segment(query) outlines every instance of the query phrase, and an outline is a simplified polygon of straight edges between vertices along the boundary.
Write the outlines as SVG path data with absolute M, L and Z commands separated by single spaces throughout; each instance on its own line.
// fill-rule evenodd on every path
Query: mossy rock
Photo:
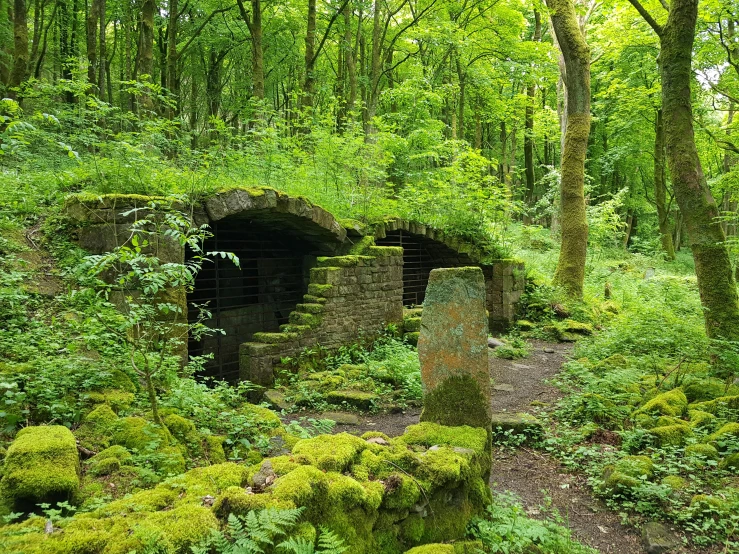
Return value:
M 443 445 L 470 449 L 480 457 L 489 453 L 489 445 L 485 429 L 466 426 L 450 427 L 428 422 L 423 422 L 408 427 L 399 439 L 406 444 L 430 447 L 437 445 Z
M 226 462 L 226 457 L 223 445 L 226 437 L 217 435 L 204 435 L 203 440 L 204 454 L 211 464 L 220 464 Z
M 662 447 L 667 446 L 680 446 L 684 444 L 689 437 L 693 434 L 690 426 L 686 422 L 658 426 L 654 427 L 649 431 L 657 444 Z
M 116 422 L 113 428 L 113 434 L 111 440 L 113 444 L 123 445 L 130 450 L 141 452 L 154 451 L 169 444 L 171 439 L 171 435 L 167 429 L 150 422 L 140 417 L 127 417 Z
M 723 396 L 710 401 L 702 402 L 697 402 L 690 405 L 690 409 L 698 410 L 714 414 L 718 414 L 720 411 L 728 409 L 733 410 L 739 410 L 739 396 Z
M 80 469 L 76 443 L 74 436 L 65 426 L 38 426 L 21 429 L 5 455 L 3 476 L 0 482 L 0 497 L 4 503 L 14 511 L 27 512 L 33 511 L 39 503 L 55 504 L 62 501 L 74 502 L 79 491 L 80 481 L 79 477 Z
M 728 455 L 723 459 L 719 465 L 720 469 L 729 470 L 735 471 L 739 470 L 739 453 L 734 453 Z
M 118 445 L 114 445 L 100 452 L 90 459 L 89 471 L 92 475 L 101 476 L 110 475 L 118 471 L 125 465 L 132 460 L 133 456 L 125 447 Z
M 529 332 L 535 329 L 536 325 L 530 321 L 521 319 L 516 321 L 516 327 L 522 332 Z
M 716 416 L 710 413 L 699 410 L 689 409 L 688 414 L 691 427 L 699 429 L 707 429 L 714 428 L 717 420 Z
M 407 332 L 403 334 L 403 338 L 404 342 L 414 346 L 417 346 L 420 334 L 420 332 Z
M 403 328 L 405 332 L 416 332 L 420 331 L 421 323 L 421 317 L 405 317 L 403 321 Z
M 688 401 L 683 391 L 679 387 L 670 391 L 656 395 L 635 412 L 635 415 L 641 413 L 653 415 L 663 415 L 677 417 L 681 417 L 687 412 L 688 406 Z
M 684 386 L 684 391 L 687 398 L 690 403 L 697 403 L 709 401 L 722 397 L 728 396 L 726 393 L 726 387 L 725 383 L 717 379 L 704 379 L 704 380 L 693 382 Z
M 336 435 L 322 435 L 309 439 L 300 440 L 293 448 L 292 453 L 293 457 L 298 463 L 309 464 L 326 471 L 345 471 L 358 457 L 361 452 L 367 447 L 367 443 L 360 438 L 346 433 L 341 433 Z
M 373 393 L 356 390 L 335 390 L 328 392 L 325 396 L 325 400 L 332 404 L 339 405 L 346 404 L 360 410 L 367 411 L 372 409 L 379 399 L 379 396 Z
M 603 490 L 610 494 L 630 494 L 634 489 L 653 476 L 654 470 L 654 465 L 651 459 L 646 456 L 626 456 L 618 461 L 615 465 L 605 467 L 603 473 L 603 482 L 602 486 Z
M 683 491 L 689 487 L 689 482 L 684 478 L 677 475 L 668 475 L 662 479 L 661 484 L 667 486 L 674 492 L 679 492 Z
M 710 443 L 717 443 L 720 451 L 724 447 L 723 442 L 739 438 L 739 423 L 731 422 L 724 425 L 717 431 L 706 437 L 705 442 Z
M 293 332 L 282 332 L 278 333 L 270 332 L 256 332 L 252 337 L 252 341 L 269 344 L 279 344 L 291 342 L 297 340 L 300 334 Z
M 567 319 L 560 323 L 562 330 L 563 328 L 564 333 L 571 333 L 577 335 L 592 335 L 594 331 L 592 325 L 570 319 Z
M 707 460 L 718 460 L 720 456 L 717 449 L 713 445 L 702 443 L 688 445 L 685 449 L 685 456 L 691 458 L 699 458 Z
M 447 544 L 429 544 L 425 545 L 419 546 L 406 551 L 405 554 L 455 554 L 455 550 L 453 545 Z
M 535 439 L 543 434 L 543 427 L 541 423 L 537 418 L 530 414 L 524 413 L 495 412 L 491 414 L 493 436 L 497 438 L 503 438 L 509 435 L 525 435 L 530 440 Z
M 621 354 L 615 354 L 598 362 L 592 367 L 592 371 L 597 375 L 603 375 L 609 371 L 623 369 L 629 366 L 629 360 Z
M 164 424 L 177 441 L 190 447 L 195 445 L 199 446 L 200 438 L 193 422 L 177 414 L 170 414 L 164 418 Z
M 696 494 L 691 499 L 689 508 L 692 513 L 704 519 L 708 514 L 716 514 L 725 515 L 730 512 L 730 504 L 722 498 L 716 496 L 701 494 Z
M 118 389 L 105 389 L 107 390 L 89 392 L 86 396 L 92 404 L 107 404 L 116 412 L 128 409 L 131 406 L 135 399 L 134 393 Z

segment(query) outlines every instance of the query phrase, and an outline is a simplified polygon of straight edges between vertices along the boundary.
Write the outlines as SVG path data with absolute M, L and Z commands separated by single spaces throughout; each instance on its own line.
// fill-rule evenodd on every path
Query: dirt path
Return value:
M 637 531 L 620 523 L 618 515 L 607 509 L 603 503 L 591 495 L 583 476 L 567 473 L 557 461 L 539 451 L 526 448 L 495 448 L 493 455 L 494 459 L 490 483 L 494 490 L 511 492 L 518 496 L 530 517 L 544 517 L 546 512 L 557 511 L 562 519 L 562 524 L 572 530 L 574 537 L 606 554 L 637 554 L 644 552 Z M 560 390 L 545 381 L 556 375 L 572 350 L 572 345 L 531 341 L 531 356 L 521 360 L 506 360 L 491 356 L 490 361 L 491 374 L 494 380 L 492 404 L 494 411 L 525 412 L 535 414 L 552 406 L 561 396 Z M 401 435 L 407 426 L 419 422 L 420 409 L 399 414 L 361 415 L 359 425 L 337 426 L 336 432 L 346 431 L 358 434 L 372 430 L 381 431 L 390 436 Z

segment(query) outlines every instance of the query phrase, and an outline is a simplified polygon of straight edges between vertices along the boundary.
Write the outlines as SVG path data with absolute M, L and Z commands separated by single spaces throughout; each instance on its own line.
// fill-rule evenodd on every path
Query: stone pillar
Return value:
M 486 429 L 491 437 L 491 392 L 487 345 L 488 325 L 486 314 L 486 298 L 485 283 L 482 270 L 477 267 L 436 269 L 431 271 L 424 302 L 418 346 L 424 395 L 421 420 L 448 426 L 467 425 Z

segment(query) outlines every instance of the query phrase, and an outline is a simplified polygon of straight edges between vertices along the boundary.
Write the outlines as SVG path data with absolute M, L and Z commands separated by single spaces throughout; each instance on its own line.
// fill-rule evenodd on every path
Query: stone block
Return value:
M 491 397 L 487 342 L 488 326 L 485 302 L 485 286 L 482 271 L 475 267 L 436 269 L 431 272 L 425 298 L 418 344 L 424 397 L 421 420 L 451 426 L 467 425 L 486 429 L 491 437 Z

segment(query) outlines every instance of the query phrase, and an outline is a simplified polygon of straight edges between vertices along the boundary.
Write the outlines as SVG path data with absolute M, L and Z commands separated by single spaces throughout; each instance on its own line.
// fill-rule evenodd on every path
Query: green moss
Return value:
M 717 419 L 716 416 L 710 413 L 699 410 L 694 410 L 692 409 L 688 412 L 690 423 L 692 427 L 701 429 L 713 427 Z
M 324 284 L 310 283 L 308 286 L 308 294 L 313 296 L 326 298 L 332 295 L 334 287 L 330 284 Z
M 697 444 L 688 445 L 685 449 L 685 455 L 688 457 L 697 457 L 709 460 L 719 460 L 719 454 L 716 448 L 709 444 L 699 443 Z
M 716 414 L 725 409 L 730 409 L 735 410 L 739 409 L 739 396 L 723 396 L 710 401 L 704 402 L 692 403 L 689 408 L 715 414 Z
M 602 488 L 610 494 L 622 494 L 626 495 L 630 494 L 632 490 L 653 476 L 654 470 L 654 466 L 652 460 L 646 456 L 626 456 L 620 460 L 613 466 L 607 466 L 603 472 L 603 483 Z
M 405 554 L 455 554 L 454 546 L 447 544 L 428 544 L 426 545 L 418 546 L 406 551 Z
M 371 260 L 373 256 L 359 255 L 352 254 L 351 255 L 328 257 L 317 257 L 317 266 L 321 268 L 328 267 L 336 267 L 341 268 L 354 267 L 368 264 Z
M 108 448 L 100 452 L 91 459 L 89 468 L 90 474 L 98 476 L 109 475 L 119 470 L 124 465 L 132 459 L 132 455 L 124 446 L 116 445 Z
M 478 465 L 473 463 L 471 457 L 454 451 L 451 447 L 443 447 L 436 449 L 432 449 L 426 452 L 421 458 L 421 464 L 418 470 L 420 477 L 429 482 L 435 487 L 443 487 L 448 484 L 470 479 L 481 472 Z
M 166 429 L 152 423 L 140 417 L 128 417 L 116 422 L 113 432 L 111 442 L 115 444 L 123 445 L 130 450 L 134 451 L 143 452 L 157 450 L 159 447 L 168 445 L 170 441 L 170 434 Z
M 408 332 L 403 334 L 403 339 L 405 342 L 414 346 L 417 346 L 420 335 L 420 332 Z
M 659 394 L 650 400 L 639 409 L 635 414 L 643 413 L 652 415 L 656 414 L 679 417 L 687 413 L 688 403 L 687 399 L 680 387 L 667 392 Z
M 383 246 L 381 247 L 375 246 L 369 247 L 366 251 L 367 254 L 373 257 L 402 257 L 404 251 L 402 247 L 388 246 Z
M 277 479 L 273 486 L 273 496 L 279 501 L 288 501 L 297 506 L 308 506 L 314 499 L 318 499 L 320 505 L 324 501 L 328 493 L 329 485 L 329 480 L 326 473 L 312 466 L 300 466 L 289 473 Z
M 302 303 L 296 305 L 296 311 L 313 314 L 318 314 L 322 313 L 324 309 L 324 305 L 320 303 Z
M 218 521 L 210 509 L 197 505 L 184 505 L 171 510 L 152 513 L 143 518 L 118 519 L 112 530 L 116 536 L 110 542 L 105 550 L 106 554 L 128 554 L 133 551 L 147 551 L 155 547 L 157 552 L 176 553 L 184 553 L 189 552 L 191 547 L 210 535 L 211 531 L 218 528 Z
M 278 333 L 270 332 L 257 332 L 252 336 L 252 340 L 263 343 L 272 344 L 278 344 L 285 343 L 297 340 L 299 336 L 297 332 L 282 332 Z
M 404 434 L 399 439 L 410 445 L 420 445 L 428 447 L 436 445 L 445 445 L 471 449 L 478 455 L 485 455 L 489 451 L 487 439 L 487 434 L 484 429 L 467 426 L 451 427 L 428 422 L 424 422 L 407 427 Z
M 0 482 L 0 499 L 14 511 L 28 512 L 33 510 L 38 503 L 74 502 L 79 490 L 79 463 L 75 438 L 67 428 L 62 426 L 39 426 L 25 428 L 18 432 L 16 438 L 10 446 L 5 457 L 3 476 Z
M 383 508 L 396 510 L 409 509 L 421 499 L 422 492 L 418 481 L 405 474 L 397 472 L 393 472 L 389 476 L 384 478 L 386 488 L 386 492 L 382 504 Z
M 313 304 L 317 304 L 324 305 L 327 301 L 327 299 L 323 297 L 315 296 L 314 296 L 310 294 L 305 294 L 303 297 L 303 301 L 306 303 Z
M 654 438 L 657 444 L 663 447 L 666 446 L 679 446 L 685 444 L 688 437 L 692 436 L 692 429 L 685 423 L 680 423 L 654 427 L 650 431 L 650 433 Z
M 582 335 L 592 335 L 593 331 L 592 325 L 570 319 L 566 319 L 561 323 L 563 331 L 568 333 L 572 333 Z
M 723 459 L 719 465 L 720 468 L 726 470 L 735 470 L 733 471 L 739 470 L 739 453 L 734 453 L 728 455 Z
M 400 535 L 406 544 L 415 544 L 421 541 L 425 531 L 425 520 L 418 514 L 412 514 L 400 523 Z
M 349 390 L 336 390 L 328 392 L 325 396 L 326 401 L 332 404 L 340 405 L 345 403 L 360 410 L 366 411 L 371 410 L 379 399 L 378 395 L 369 392 L 347 389 Z
M 172 435 L 181 443 L 189 445 L 195 443 L 199 443 L 200 438 L 193 422 L 177 414 L 170 414 L 164 418 L 164 423 Z
M 248 492 L 241 487 L 229 487 L 223 491 L 217 498 L 213 506 L 213 510 L 217 517 L 222 520 L 227 520 L 229 514 L 244 516 L 250 511 L 262 509 L 270 507 L 279 508 L 294 508 L 295 504 L 289 500 L 281 500 L 276 498 L 270 493 L 255 494 Z
M 690 511 L 705 518 L 708 513 L 728 514 L 730 510 L 730 505 L 724 500 L 716 496 L 701 494 L 692 496 L 690 504 Z
M 365 481 L 361 483 L 349 477 L 333 472 L 327 474 L 329 480 L 328 501 L 330 505 L 335 506 L 340 505 L 344 506 L 361 507 L 368 512 L 376 511 L 380 507 L 383 498 L 384 488 L 381 483 Z
M 724 425 L 717 431 L 706 437 L 705 442 L 712 443 L 719 443 L 720 446 L 725 441 L 739 437 L 739 423 L 731 422 Z
M 371 247 L 375 246 L 375 241 L 374 237 L 368 235 L 361 238 L 353 244 L 349 251 L 350 254 L 359 255 L 365 255 Z M 364 230 L 364 225 L 354 220 L 347 220 L 351 223 L 349 228 Z M 347 226 L 345 222 L 346 220 L 341 220 L 345 227 Z
M 522 320 L 516 320 L 516 326 L 520 331 L 525 332 L 529 332 L 533 330 L 535 328 L 535 324 L 527 320 L 520 319 Z
M 677 492 L 684 490 L 689 487 L 689 482 L 685 479 L 679 476 L 675 475 L 668 475 L 662 480 L 661 484 L 667 486 L 674 491 Z
M 710 401 L 720 397 L 725 396 L 726 386 L 722 381 L 715 379 L 705 379 L 700 381 L 694 382 L 689 384 L 684 387 L 684 391 L 689 402 L 692 403 Z
M 118 389 L 107 389 L 102 391 L 96 391 L 87 393 L 87 398 L 94 404 L 107 404 L 116 412 L 127 409 L 129 408 L 135 399 L 135 395 L 133 393 Z
M 98 406 L 84 417 L 83 422 L 93 424 L 97 430 L 105 431 L 111 428 L 111 426 L 118 421 L 118 417 L 109 405 L 103 405 Z
M 421 317 L 405 317 L 403 321 L 403 325 L 404 331 L 409 332 L 416 332 L 420 331 L 421 321 Z
M 491 432 L 489 399 L 482 392 L 479 385 L 472 376 L 466 375 L 457 377 L 451 377 L 444 380 L 429 394 L 425 395 L 423 411 L 420 418 L 422 422 L 442 423 L 449 426 L 461 426 L 465 425 L 484 429 L 489 433 Z
M 323 470 L 332 471 L 344 471 L 357 459 L 359 454 L 367 447 L 367 443 L 358 437 L 344 433 L 334 435 L 324 435 L 299 441 L 294 447 L 292 452 L 295 460 L 300 463 L 313 465 Z
M 220 464 L 226 462 L 226 456 L 223 448 L 223 444 L 225 440 L 225 436 L 213 435 L 207 435 L 203 436 L 204 452 L 205 455 L 211 464 Z
M 110 443 L 110 435 L 112 427 L 115 425 L 119 418 L 108 404 L 101 404 L 84 417 L 81 425 L 74 431 L 74 435 L 80 443 L 80 445 L 93 451 L 100 450 L 108 447 Z
M 318 315 L 307 313 L 298 312 L 292 311 L 289 316 L 289 322 L 294 325 L 304 325 L 309 326 L 312 328 L 319 326 L 322 320 Z
M 620 354 L 615 354 L 604 359 L 595 364 L 592 369 L 593 372 L 598 375 L 602 375 L 612 370 L 621 369 L 628 367 L 629 363 L 628 359 L 624 356 Z

